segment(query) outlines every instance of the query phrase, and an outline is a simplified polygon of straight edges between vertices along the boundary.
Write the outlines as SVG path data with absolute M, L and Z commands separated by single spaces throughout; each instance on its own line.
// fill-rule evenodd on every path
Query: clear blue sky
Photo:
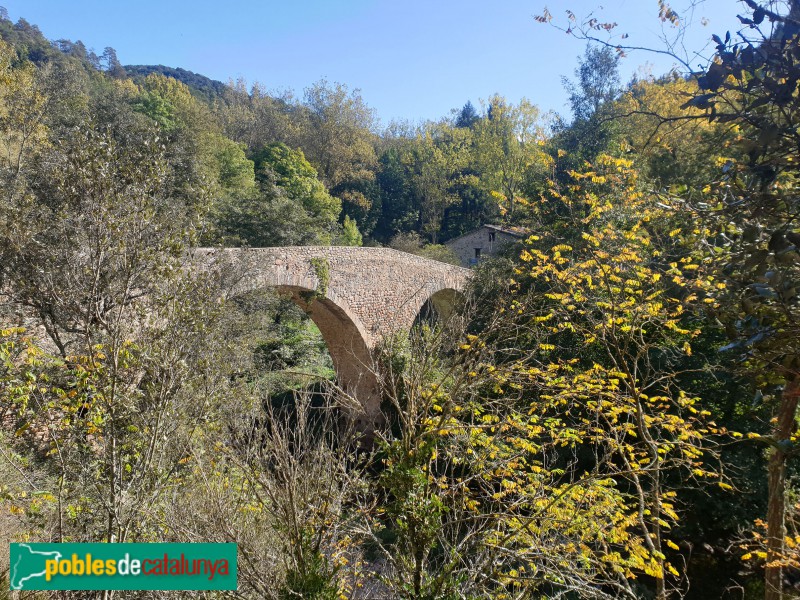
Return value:
M 201 0 L 0 0 L 14 22 L 21 17 L 38 26 L 47 38 L 80 40 L 100 54 L 105 46 L 114 47 L 122 64 L 160 64 L 183 68 L 223 81 L 239 78 L 259 82 L 271 90 L 292 90 L 301 95 L 303 88 L 323 77 L 359 89 L 385 125 L 393 118 L 414 120 L 437 119 L 470 100 L 478 107 L 478 100 L 497 92 L 516 102 L 524 96 L 544 109 L 567 113 L 561 75 L 571 75 L 585 43 L 533 20 L 546 4 L 557 21 L 566 24 L 565 9 L 570 8 L 580 17 L 594 11 L 602 20 L 618 22 L 620 31 L 631 34 L 627 42 L 656 47 L 662 30 L 656 0 L 406 0 L 230 0 L 226 2 Z M 743 12 L 737 0 L 705 0 L 699 7 L 686 45 L 690 49 L 701 49 L 712 35 L 737 28 L 736 12 Z M 640 52 L 625 59 L 622 70 L 625 80 L 646 62 L 657 75 L 669 68 L 670 62 Z M 676 8 L 687 5 L 689 0 L 672 0 Z M 706 27 L 699 25 L 701 15 L 709 21 Z

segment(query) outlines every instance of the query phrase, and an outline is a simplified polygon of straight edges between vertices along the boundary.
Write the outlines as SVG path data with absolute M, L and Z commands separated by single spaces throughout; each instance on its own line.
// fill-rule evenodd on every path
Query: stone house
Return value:
M 481 260 L 495 255 L 504 247 L 513 242 L 524 239 L 530 235 L 529 231 L 519 227 L 504 226 L 485 224 L 478 228 L 446 242 L 445 245 L 453 251 L 460 259 L 462 266 L 469 267 L 477 265 Z

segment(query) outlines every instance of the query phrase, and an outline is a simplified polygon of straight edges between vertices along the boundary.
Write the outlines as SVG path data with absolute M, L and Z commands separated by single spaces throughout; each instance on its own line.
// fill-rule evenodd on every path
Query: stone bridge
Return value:
M 372 353 L 384 337 L 399 331 L 408 331 L 425 306 L 432 307 L 441 318 L 449 316 L 459 293 L 463 291 L 471 272 L 466 269 L 387 248 L 303 246 L 250 249 L 199 249 L 195 255 L 204 263 L 237 273 L 234 292 L 239 294 L 269 286 L 290 295 L 294 302 L 303 308 L 318 327 L 329 349 L 340 385 L 362 404 L 367 422 L 374 422 L 380 408 L 380 390 Z

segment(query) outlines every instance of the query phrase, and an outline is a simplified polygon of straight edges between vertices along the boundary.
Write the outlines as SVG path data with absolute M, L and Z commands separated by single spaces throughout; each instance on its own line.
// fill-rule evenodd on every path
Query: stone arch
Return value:
M 320 296 L 313 285 L 300 285 L 296 284 L 269 285 L 279 293 L 289 298 L 303 310 L 318 327 L 332 359 L 339 384 L 345 392 L 359 400 L 368 420 L 379 407 L 379 383 L 376 375 L 371 352 L 363 325 L 330 290 L 325 296 Z
M 434 319 L 445 322 L 451 317 L 456 306 L 465 299 L 462 291 L 451 287 L 447 287 L 437 290 L 424 299 L 417 310 L 414 320 L 414 324 L 424 320 Z

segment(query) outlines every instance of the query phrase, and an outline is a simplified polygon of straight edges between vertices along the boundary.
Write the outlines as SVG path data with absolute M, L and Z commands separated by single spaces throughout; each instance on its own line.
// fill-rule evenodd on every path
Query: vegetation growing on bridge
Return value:
M 551 119 L 526 100 L 516 105 L 495 94 L 477 108 L 470 103 L 439 122 L 379 133 L 375 113 L 345 85 L 318 81 L 299 99 L 273 98 L 259 85 L 218 86 L 180 70 L 124 69 L 111 47 L 99 58 L 78 42 L 49 43 L 33 25 L 0 18 L 0 337 L 0 522 L 4 538 L 65 541 L 236 541 L 240 548 L 239 596 L 257 598 L 677 598 L 713 598 L 738 589 L 743 597 L 788 598 L 800 575 L 797 491 L 797 412 L 800 390 L 798 170 L 800 103 L 800 4 L 746 1 L 741 36 L 715 36 L 715 54 L 702 71 L 619 83 L 616 50 L 597 37 L 614 26 L 570 16 L 569 30 L 595 40 L 580 61 L 569 93 L 573 119 Z M 185 266 L 186 251 L 199 245 L 253 246 L 386 244 L 447 261 L 442 242 L 489 221 L 526 227 L 535 234 L 500 258 L 478 267 L 463 310 L 445 325 L 428 322 L 387 342 L 375 359 L 383 402 L 383 418 L 360 414 L 358 399 L 336 387 L 332 362 L 318 331 L 298 307 L 269 293 L 234 294 L 243 272 L 221 261 L 203 272 Z M 317 298 L 327 295 L 331 278 L 328 260 L 313 258 Z M 680 26 L 680 16 L 660 1 L 665 26 Z
M 330 280 L 330 265 L 327 259 L 323 257 L 324 258 L 313 258 L 309 261 L 311 264 L 318 282 L 318 286 L 315 292 L 321 297 L 325 297 L 327 293 Z

